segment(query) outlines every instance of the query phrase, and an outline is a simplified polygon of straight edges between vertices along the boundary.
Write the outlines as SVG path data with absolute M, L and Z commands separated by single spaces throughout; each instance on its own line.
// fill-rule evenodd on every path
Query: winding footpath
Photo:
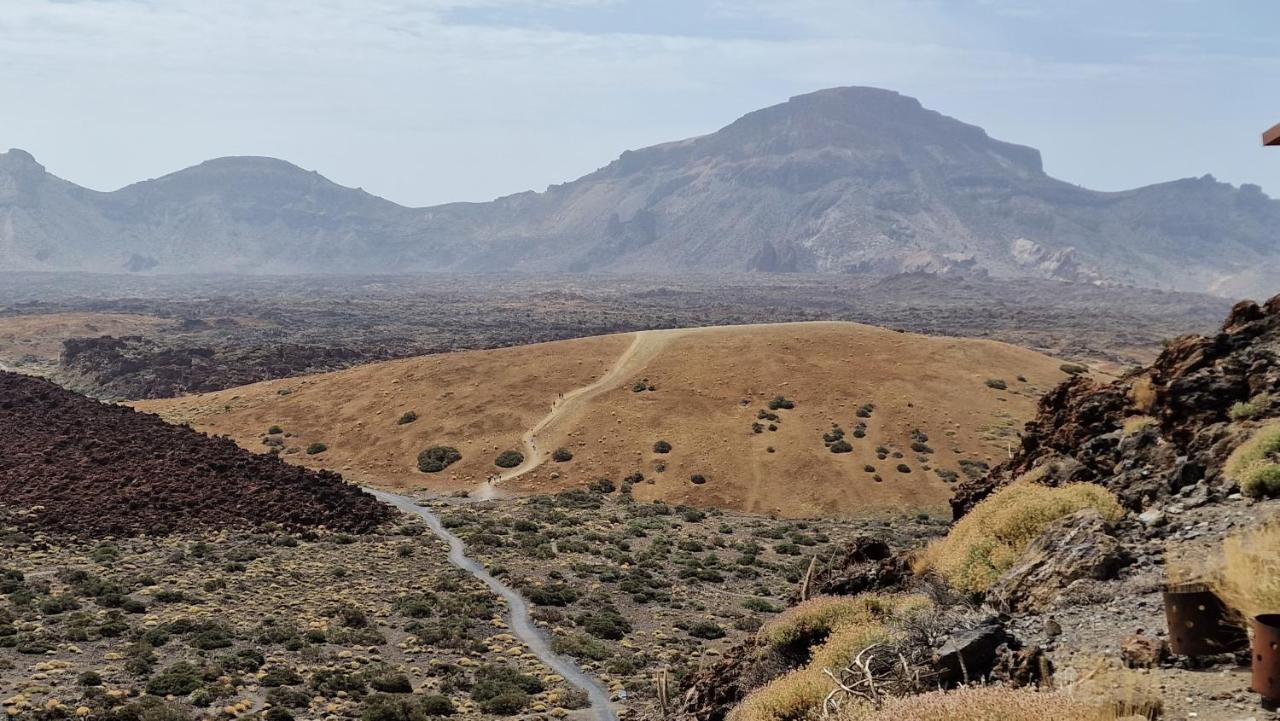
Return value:
M 449 531 L 432 511 L 419 505 L 414 499 L 373 489 L 365 489 L 379 500 L 392 505 L 402 511 L 422 518 L 434 534 L 446 541 L 449 547 L 448 558 L 452 564 L 475 577 L 508 603 L 508 627 L 545 665 L 571 685 L 587 693 L 593 718 L 597 721 L 618 721 L 607 690 L 584 672 L 572 661 L 554 652 L 548 638 L 531 620 L 528 602 L 516 591 L 495 578 L 478 562 L 466 556 L 464 543 L 459 537 Z

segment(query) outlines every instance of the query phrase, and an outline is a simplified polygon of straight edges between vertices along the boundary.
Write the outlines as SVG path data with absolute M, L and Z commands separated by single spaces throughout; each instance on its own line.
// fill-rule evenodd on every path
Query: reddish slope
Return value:
M 0 371 L 0 504 L 12 511 L 36 510 L 19 518 L 22 525 L 36 529 L 91 536 L 153 534 L 195 527 L 249 527 L 272 521 L 292 529 L 321 526 L 351 532 L 370 530 L 390 516 L 388 508 L 332 472 L 308 470 L 239 449 L 231 440 L 210 437 L 125 407 L 103 404 L 38 379 Z

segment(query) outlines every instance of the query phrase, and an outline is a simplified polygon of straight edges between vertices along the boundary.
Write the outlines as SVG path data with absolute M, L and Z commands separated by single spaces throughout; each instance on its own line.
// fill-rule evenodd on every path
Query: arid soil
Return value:
M 0 450 L 0 501 L 5 509 L 25 512 L 18 521 L 28 527 L 86 536 L 156 534 L 202 527 L 252 527 L 269 521 L 290 529 L 322 527 L 346 531 L 369 531 L 391 517 L 387 508 L 334 473 L 304 469 L 271 456 L 246 452 L 231 442 L 165 423 L 155 416 L 85 398 L 43 380 L 0 371 Z
M 10 523 L 0 524 L 0 568 L 5 599 L 0 602 L 0 698 L 7 717 L 25 719 L 150 719 L 237 718 L 287 721 L 292 718 L 365 719 L 454 715 L 466 719 L 520 713 L 550 717 L 577 717 L 586 700 L 548 671 L 504 628 L 504 605 L 474 578 L 447 565 L 444 545 L 406 516 L 401 524 L 358 536 L 327 532 L 291 534 L 269 523 L 248 532 L 192 531 L 156 538 L 77 541 L 53 534 L 21 532 Z
M 927 337 L 844 323 L 811 323 L 648 332 L 637 345 L 631 334 L 489 351 L 432 356 L 372 365 L 319 376 L 275 381 L 200 396 L 138 403 L 137 407 L 214 434 L 228 434 L 247 449 L 265 450 L 274 443 L 288 461 L 337 470 L 364 483 L 396 489 L 471 490 L 507 469 L 495 465 L 497 455 L 509 449 L 533 456 L 525 441 L 532 441 L 540 455 L 563 446 L 573 458 L 546 462 L 498 485 L 500 491 L 540 493 L 581 486 L 601 476 L 619 481 L 639 472 L 635 497 L 787 516 L 845 516 L 944 507 L 954 481 L 1004 458 L 1015 442 L 1017 426 L 1030 417 L 1038 394 L 1066 376 L 1056 359 L 995 342 Z M 439 473 L 423 473 L 417 469 L 417 453 L 434 446 L 456 447 L 462 458 Z M 569 395 L 613 371 L 613 382 L 582 399 Z M 849 445 L 849 452 L 831 452 L 837 436 Z M 304 453 L 316 441 L 327 445 L 323 453 Z M 282 441 L 267 436 L 273 425 L 284 431 Z M 660 440 L 672 446 L 667 453 L 654 450 Z M 524 435 L 547 419 L 533 439 Z

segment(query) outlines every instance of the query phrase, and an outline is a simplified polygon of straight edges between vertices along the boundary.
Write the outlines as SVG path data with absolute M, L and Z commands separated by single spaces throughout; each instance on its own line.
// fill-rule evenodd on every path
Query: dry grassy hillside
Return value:
M 180 399 L 140 402 L 137 406 L 212 433 L 227 433 L 246 447 L 267 451 L 263 438 L 272 425 L 283 429 L 286 457 L 301 464 L 338 469 L 357 481 L 393 488 L 476 489 L 492 474 L 502 473 L 498 491 L 531 492 L 578 486 L 605 476 L 617 483 L 637 472 L 645 477 L 632 490 L 638 499 L 656 498 L 787 516 L 850 515 L 891 509 L 944 507 L 953 476 L 963 476 L 962 461 L 992 462 L 1005 456 L 1021 423 L 1032 415 L 1036 396 L 1064 376 L 1057 361 L 1034 352 L 994 342 L 918 336 L 850 323 L 800 323 L 644 332 L 485 351 L 438 355 L 376 364 L 323 375 L 275 381 Z M 417 452 L 434 445 L 456 446 L 463 458 L 440 473 L 426 474 L 416 470 Z M 520 467 L 503 472 L 493 461 L 505 449 L 521 450 L 527 459 Z M 853 452 L 833 453 L 823 438 L 838 424 Z M 547 457 L 558 447 L 569 448 L 574 458 L 558 463 Z M 794 403 L 794 408 L 768 409 L 778 395 Z M 311 456 L 304 449 L 317 441 L 329 448 Z M 418 414 L 416 422 L 396 423 L 407 410 Z M 669 454 L 653 450 L 659 439 L 671 443 Z

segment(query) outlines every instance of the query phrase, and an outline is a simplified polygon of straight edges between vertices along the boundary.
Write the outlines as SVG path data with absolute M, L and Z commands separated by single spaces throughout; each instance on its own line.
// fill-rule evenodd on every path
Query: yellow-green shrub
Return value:
M 1239 483 L 1243 492 L 1254 497 L 1269 497 L 1280 495 L 1280 463 L 1276 462 L 1280 454 L 1280 423 L 1270 423 L 1257 429 L 1250 438 L 1235 449 L 1229 457 L 1224 468 L 1227 477 Z
M 824 702 L 835 686 L 823 669 L 838 672 L 850 665 L 859 653 L 870 646 L 892 644 L 898 635 L 894 624 L 931 608 L 930 602 L 922 595 L 897 595 L 865 594 L 857 597 L 819 597 L 796 606 L 761 629 L 759 639 L 768 647 L 777 649 L 817 638 L 826 638 L 812 649 L 809 662 L 803 667 L 787 673 L 753 692 L 730 713 L 729 721 L 801 721 L 822 716 Z M 841 699 L 847 712 L 862 705 L 859 701 Z
M 917 563 L 917 570 L 934 570 L 958 590 L 968 593 L 984 593 L 1017 559 L 1030 543 L 1054 521 L 1085 508 L 1095 508 L 1106 520 L 1115 521 L 1123 516 L 1123 511 L 1112 494 L 1100 486 L 1084 483 L 1070 484 L 1055 488 L 1038 485 L 1022 479 L 997 491 L 980 503 L 954 525 L 947 536 L 927 547 Z
M 758 640 L 764 645 L 771 648 L 791 647 L 799 645 L 807 645 L 824 638 L 835 631 L 848 626 L 864 624 L 894 616 L 901 610 L 928 604 L 927 599 L 917 595 L 902 596 L 878 594 L 863 594 L 851 597 L 819 596 L 790 608 L 764 625 L 758 633 Z
M 1122 434 L 1126 437 L 1131 437 L 1140 433 L 1147 428 L 1155 424 L 1155 418 L 1145 415 L 1126 417 L 1122 427 Z

